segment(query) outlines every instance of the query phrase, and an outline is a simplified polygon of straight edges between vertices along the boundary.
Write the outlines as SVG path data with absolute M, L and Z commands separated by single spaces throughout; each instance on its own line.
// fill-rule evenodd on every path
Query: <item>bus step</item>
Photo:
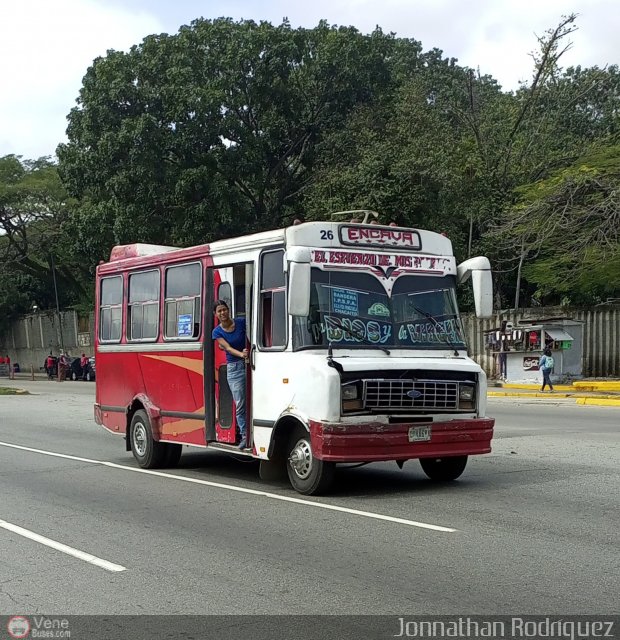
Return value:
M 236 453 L 241 455 L 245 455 L 252 456 L 252 448 L 250 447 L 240 450 L 237 445 L 233 444 L 224 443 L 216 442 L 210 442 L 207 447 L 210 448 Z

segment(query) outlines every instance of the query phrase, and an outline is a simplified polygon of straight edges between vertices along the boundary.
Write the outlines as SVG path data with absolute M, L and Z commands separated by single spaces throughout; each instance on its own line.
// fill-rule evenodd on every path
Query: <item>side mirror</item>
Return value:
M 460 283 L 466 282 L 471 276 L 473 289 L 476 316 L 482 318 L 487 318 L 492 316 L 493 310 L 493 300 L 492 277 L 489 259 L 485 257 L 477 257 L 466 260 L 457 267 L 457 281 Z
M 303 317 L 309 315 L 310 303 L 311 268 L 309 263 L 290 262 L 288 270 L 288 311 L 290 315 Z

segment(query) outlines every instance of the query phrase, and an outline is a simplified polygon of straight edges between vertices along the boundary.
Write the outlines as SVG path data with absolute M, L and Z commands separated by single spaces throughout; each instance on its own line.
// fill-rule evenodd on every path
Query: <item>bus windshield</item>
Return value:
M 416 275 L 403 275 L 396 280 L 390 296 L 376 277 L 368 273 L 352 272 L 329 272 L 313 267 L 311 279 L 310 310 L 309 317 L 293 317 L 293 349 L 314 348 L 322 346 L 361 347 L 426 348 L 465 347 L 464 335 L 457 308 L 454 276 L 439 277 Z

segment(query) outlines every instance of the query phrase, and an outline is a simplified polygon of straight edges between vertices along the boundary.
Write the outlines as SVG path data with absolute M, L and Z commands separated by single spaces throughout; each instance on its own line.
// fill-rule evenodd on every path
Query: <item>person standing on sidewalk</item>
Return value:
M 81 380 L 86 381 L 90 366 L 89 358 L 83 352 L 80 359 L 81 375 Z
M 56 360 L 53 355 L 53 353 L 50 349 L 50 352 L 45 361 L 45 368 L 48 378 L 48 380 L 52 380 L 54 376 L 54 372 L 56 365 Z
M 61 382 L 65 380 L 69 365 L 69 359 L 67 354 L 62 350 L 58 362 L 58 381 Z
M 545 392 L 545 388 L 548 384 L 550 392 L 553 392 L 553 386 L 550 377 L 552 371 L 554 366 L 554 359 L 551 353 L 551 349 L 546 348 L 540 358 L 539 363 L 539 369 L 542 373 L 543 377 L 543 382 L 540 391 Z

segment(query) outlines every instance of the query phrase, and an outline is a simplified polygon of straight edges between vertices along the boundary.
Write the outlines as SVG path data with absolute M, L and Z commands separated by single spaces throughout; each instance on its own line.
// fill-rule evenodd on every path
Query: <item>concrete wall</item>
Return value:
M 77 356 L 83 353 L 94 355 L 94 317 L 92 313 L 85 317 L 78 316 L 77 311 L 62 311 L 59 319 L 57 312 L 42 312 L 25 316 L 13 323 L 9 332 L 0 338 L 0 354 L 9 355 L 12 363 L 17 363 L 22 371 L 30 371 L 31 365 L 36 372 L 41 370 L 45 359 L 51 350 L 57 357 L 62 347 L 72 356 Z

